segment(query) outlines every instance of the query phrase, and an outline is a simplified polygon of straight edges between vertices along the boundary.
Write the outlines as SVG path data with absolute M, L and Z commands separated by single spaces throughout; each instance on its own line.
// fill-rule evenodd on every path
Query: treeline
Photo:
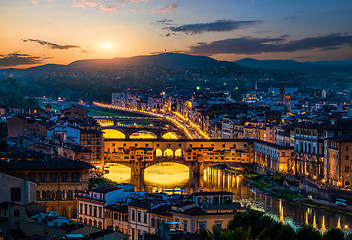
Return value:
M 113 82 L 103 81 L 96 81 L 92 82 L 88 81 L 76 81 L 67 79 L 57 78 L 50 78 L 36 79 L 29 81 L 19 81 L 13 78 L 10 78 L 0 81 L 0 88 L 5 92 L 11 93 L 15 95 L 34 97 L 40 97 L 45 96 L 51 98 L 59 98 L 57 97 L 65 98 L 71 101 L 94 101 L 111 101 L 111 93 L 118 90 Z
M 231 240 L 229 239 L 244 240 L 256 239 L 263 240 L 352 240 L 352 233 L 345 234 L 340 228 L 331 228 L 322 234 L 321 232 L 309 225 L 303 225 L 296 230 L 288 224 L 286 224 L 277 221 L 262 212 L 254 210 L 250 210 L 245 212 L 237 212 L 229 223 L 226 229 L 221 230 L 214 226 L 212 231 L 206 230 L 200 230 L 199 233 L 202 239 L 207 240 Z
M 20 95 L 13 92 L 8 92 L 0 90 L 0 103 L 2 103 L 9 107 L 18 107 L 24 109 L 31 109 L 39 107 L 39 104 L 37 100 L 33 98 L 29 97 L 30 98 L 26 98 Z

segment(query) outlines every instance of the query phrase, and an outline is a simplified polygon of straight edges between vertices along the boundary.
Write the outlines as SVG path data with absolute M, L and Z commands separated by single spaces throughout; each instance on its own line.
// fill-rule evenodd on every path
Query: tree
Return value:
M 250 227 L 244 228 L 238 227 L 234 229 L 226 229 L 222 230 L 218 228 L 214 225 L 212 229 L 214 231 L 212 232 L 206 229 L 203 229 L 199 230 L 199 234 L 202 240 L 207 240 L 250 240 Z
M 295 240 L 296 238 L 296 233 L 295 231 L 290 225 L 286 224 L 284 225 L 283 225 L 281 230 L 280 233 L 273 239 L 280 240 Z
M 308 225 L 304 224 L 306 225 L 302 225 L 297 231 L 297 239 L 302 240 L 321 240 L 321 235 L 319 231 L 314 229 L 312 226 Z
M 343 231 L 339 228 L 332 228 L 330 229 L 323 235 L 322 240 L 344 240 L 344 235 Z

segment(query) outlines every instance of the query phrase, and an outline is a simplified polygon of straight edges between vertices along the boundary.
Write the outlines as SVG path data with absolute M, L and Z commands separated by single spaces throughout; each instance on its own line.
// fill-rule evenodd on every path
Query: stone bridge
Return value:
M 140 126 L 138 125 L 119 125 L 117 126 L 108 126 L 102 127 L 102 131 L 109 129 L 116 130 L 124 134 L 125 135 L 124 139 L 130 139 L 131 134 L 140 133 L 148 133 L 154 135 L 158 139 L 162 139 L 162 136 L 167 133 L 175 133 L 179 136 L 182 137 L 184 136 L 184 132 L 176 128 L 168 127 L 151 126 L 147 125 Z

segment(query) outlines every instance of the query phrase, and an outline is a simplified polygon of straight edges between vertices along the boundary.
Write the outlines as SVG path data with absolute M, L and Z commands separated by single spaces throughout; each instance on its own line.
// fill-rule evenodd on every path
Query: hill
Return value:
M 126 58 L 100 59 L 92 59 L 75 61 L 68 65 L 69 68 L 108 68 L 118 67 L 135 66 L 151 66 L 160 65 L 172 67 L 179 67 L 184 68 L 193 67 L 191 68 L 198 67 L 202 68 L 205 67 L 212 67 L 227 66 L 238 67 L 238 65 L 230 62 L 218 61 L 212 58 L 203 56 L 196 56 L 184 54 L 174 53 L 162 53 L 164 54 L 152 55 L 138 56 Z
M 249 58 L 246 58 L 233 62 L 243 67 L 247 67 L 259 69 L 263 69 L 280 71 L 301 72 L 323 72 L 328 73 L 337 72 L 348 73 L 352 73 L 352 61 L 346 60 L 348 61 L 329 61 L 307 62 L 300 62 L 293 60 L 260 60 Z

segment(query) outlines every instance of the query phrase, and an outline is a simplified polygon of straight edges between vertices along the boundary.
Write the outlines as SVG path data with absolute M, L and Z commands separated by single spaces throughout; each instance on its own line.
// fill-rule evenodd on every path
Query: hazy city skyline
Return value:
M 17 67 L 21 68 L 50 63 L 67 64 L 73 61 L 83 59 L 125 57 L 150 54 L 167 51 L 210 56 L 219 60 L 236 60 L 247 57 L 262 59 L 294 59 L 299 61 L 340 60 L 350 59 L 352 52 L 352 35 L 351 31 L 352 1 L 340 0 L 333 3 L 327 0 L 319 1 L 268 1 L 241 0 L 231 1 L 192 1 L 176 0 L 172 1 L 148 0 L 27 0 L 11 1 L 5 0 L 0 3 L 1 14 L 0 19 L 0 29 L 3 34 L 0 38 L 0 68 Z

